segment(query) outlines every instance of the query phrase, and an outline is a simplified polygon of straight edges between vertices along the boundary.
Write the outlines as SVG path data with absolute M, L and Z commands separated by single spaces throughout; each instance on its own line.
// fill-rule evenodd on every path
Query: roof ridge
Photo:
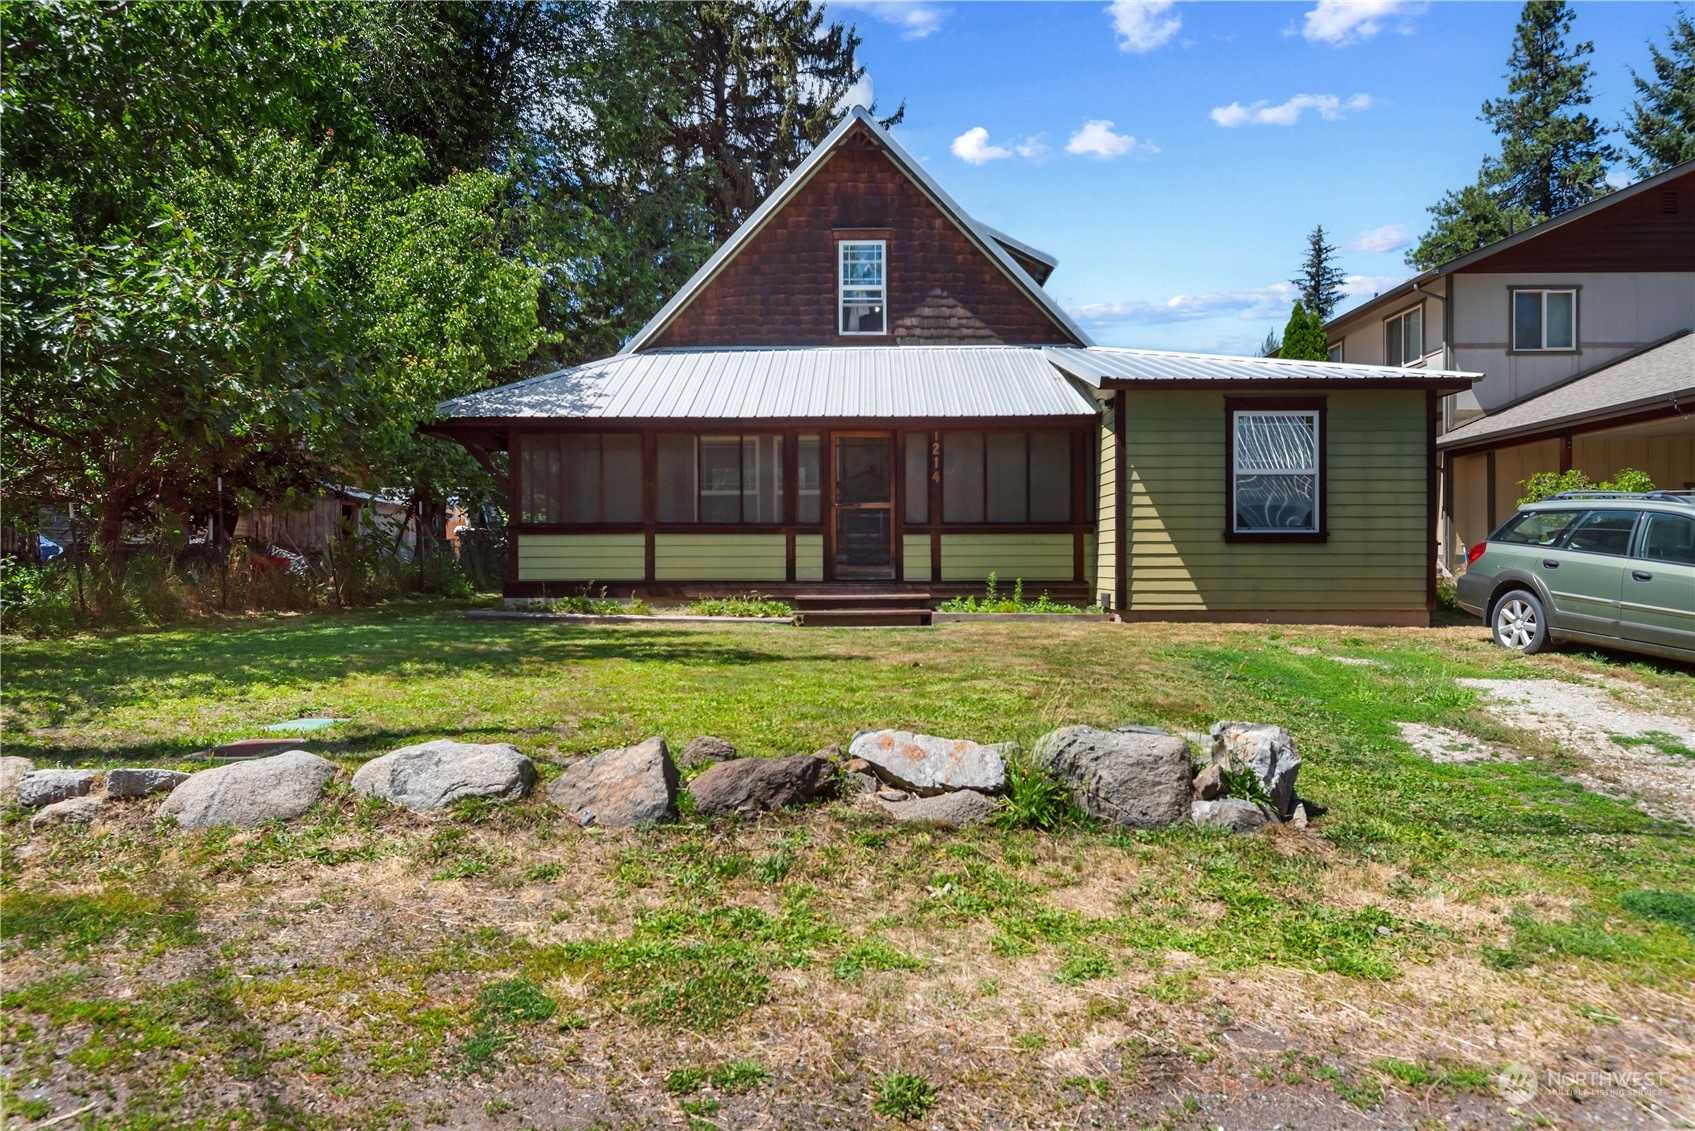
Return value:
M 1158 350 L 1135 347 L 1090 346 L 1078 352 L 1095 352 L 1111 354 L 1132 354 L 1145 356 L 1190 358 L 1198 360 L 1260 364 L 1272 367 L 1298 368 L 1313 365 L 1333 366 L 1341 369 L 1403 374 L 1409 376 L 1424 374 L 1478 376 L 1471 371 L 1435 368 L 1376 365 L 1353 362 L 1338 362 L 1226 354 L 1210 354 L 1191 351 Z M 1054 350 L 1077 349 L 1077 347 L 1046 347 Z

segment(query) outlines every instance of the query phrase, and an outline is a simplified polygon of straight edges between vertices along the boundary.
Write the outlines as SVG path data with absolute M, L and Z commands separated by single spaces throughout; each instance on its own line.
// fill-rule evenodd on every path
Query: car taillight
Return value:
M 1473 564 L 1484 555 L 1488 545 L 1487 541 L 1476 544 L 1469 551 L 1467 561 L 1468 566 Z

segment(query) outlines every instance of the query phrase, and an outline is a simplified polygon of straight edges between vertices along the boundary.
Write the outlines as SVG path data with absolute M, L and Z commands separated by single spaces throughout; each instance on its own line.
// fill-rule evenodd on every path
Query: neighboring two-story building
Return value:
M 1101 602 L 1125 618 L 1425 623 L 1434 600 L 1438 398 L 1469 388 L 1473 375 L 1423 368 L 1203 356 L 1096 347 L 1043 288 L 1055 259 L 968 216 L 874 120 L 856 108 L 616 356 L 447 402 L 432 430 L 458 440 L 505 480 L 510 510 L 507 597 L 565 596 L 591 586 L 664 598 L 755 590 L 779 596 L 827 590 L 941 596 L 980 590 L 988 575 L 1063 599 Z
M 1463 564 L 1466 547 L 1481 540 L 1513 511 L 1523 481 L 1536 472 L 1580 469 L 1598 482 L 1629 466 L 1647 472 L 1661 489 L 1695 489 L 1695 162 L 1688 162 L 1428 271 L 1336 317 L 1327 326 L 1332 361 L 1474 371 L 1485 375 L 1474 386 L 1445 397 L 1442 409 L 1442 546 L 1446 561 Z

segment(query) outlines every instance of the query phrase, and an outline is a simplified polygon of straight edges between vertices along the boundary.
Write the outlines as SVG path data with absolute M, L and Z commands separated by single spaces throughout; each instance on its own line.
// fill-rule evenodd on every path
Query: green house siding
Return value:
M 784 581 L 786 574 L 786 538 L 782 533 L 759 534 L 670 534 L 655 534 L 655 579 L 662 581 Z
M 942 534 L 942 581 L 974 581 L 984 579 L 993 571 L 1003 587 L 1010 588 L 1014 579 L 1021 578 L 1027 581 L 1070 581 L 1073 576 L 1073 537 L 1069 534 Z
M 902 573 L 904 580 L 915 582 L 932 582 L 931 537 L 927 532 L 920 534 L 904 534 L 902 538 Z
M 1424 393 L 1419 390 L 1339 390 L 1327 394 L 1327 541 L 1320 543 L 1227 543 L 1223 535 L 1226 523 L 1226 418 L 1222 393 L 1132 390 L 1125 416 L 1129 511 L 1129 610 L 1139 612 L 1282 611 L 1423 611 L 1426 607 L 1428 457 Z M 1102 545 L 1110 545 L 1103 508 Z
M 823 536 L 819 534 L 796 534 L 795 539 L 795 580 L 800 581 L 821 581 L 824 575 L 823 568 L 824 563 Z
M 521 581 L 575 580 L 618 581 L 643 579 L 645 571 L 645 539 L 641 533 L 619 534 L 525 534 L 518 536 L 518 576 Z
M 1116 538 L 1118 527 L 1117 496 L 1118 481 L 1117 436 L 1118 421 L 1114 418 L 1112 393 L 1100 393 L 1099 398 L 1102 407 L 1101 426 L 1098 431 L 1097 540 L 1089 556 L 1089 576 L 1094 579 L 1093 586 L 1095 593 L 1116 594 L 1119 574 L 1116 552 Z

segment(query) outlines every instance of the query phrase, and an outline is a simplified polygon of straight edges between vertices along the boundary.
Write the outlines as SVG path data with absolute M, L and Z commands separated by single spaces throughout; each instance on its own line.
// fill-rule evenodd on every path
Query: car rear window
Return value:
M 1590 511 L 1567 535 L 1563 548 L 1569 550 L 1623 556 L 1629 552 L 1631 538 L 1639 511 Z
M 1519 513 L 1505 523 L 1490 540 L 1513 543 L 1547 546 L 1556 543 L 1582 512 L 1577 511 L 1536 511 Z
M 1647 516 L 1642 542 L 1641 556 L 1647 559 L 1677 564 L 1695 565 L 1695 518 L 1663 513 L 1650 512 Z

